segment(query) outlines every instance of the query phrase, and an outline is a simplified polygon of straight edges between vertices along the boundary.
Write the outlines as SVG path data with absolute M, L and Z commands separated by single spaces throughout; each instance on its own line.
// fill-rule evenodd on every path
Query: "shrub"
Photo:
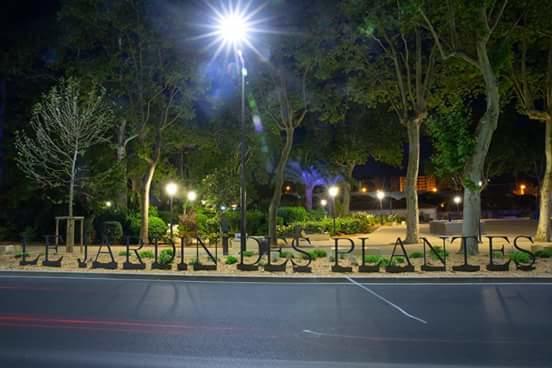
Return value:
M 322 258 L 327 256 L 327 252 L 325 250 L 321 249 L 316 249 L 312 251 L 318 258 Z
M 225 262 L 225 264 L 232 265 L 230 264 L 234 264 L 238 262 L 238 259 L 234 256 L 227 256 Z
M 161 219 L 161 218 L 153 216 L 149 216 L 149 225 L 148 227 L 149 231 L 149 235 L 151 239 L 163 239 L 166 235 L 168 228 L 167 224 Z
M 18 251 L 14 256 L 16 258 L 20 258 L 24 256 L 27 257 L 31 255 L 27 252 L 23 253 L 22 251 Z
M 535 256 L 541 258 L 548 258 L 552 257 L 552 248 L 544 248 L 546 249 L 539 250 L 535 252 Z
M 373 264 L 377 264 L 378 263 L 383 259 L 383 257 L 376 255 L 367 255 L 369 256 L 365 256 L 365 263 Z
M 141 258 L 150 259 L 154 258 L 154 253 L 150 250 L 144 250 L 140 252 L 139 253 L 139 254 Z
M 118 255 L 121 256 L 125 256 L 126 258 L 127 252 L 126 250 L 125 250 L 123 250 L 119 252 Z M 128 252 L 129 255 L 132 253 Z
M 510 254 L 510 259 L 515 262 L 520 263 L 530 263 L 530 257 L 527 253 L 519 251 L 515 251 Z
M 284 225 L 288 225 L 294 223 L 303 222 L 309 219 L 309 214 L 305 208 L 300 206 L 291 206 L 287 207 L 281 207 L 278 209 L 277 216 L 282 217 Z
M 502 252 L 498 251 L 493 251 L 493 258 L 501 259 L 504 258 L 504 254 Z
M 148 229 L 150 238 L 152 239 L 156 238 L 161 239 L 166 235 L 168 228 L 167 224 L 159 217 L 155 215 L 159 212 L 155 207 L 151 206 L 150 208 Z M 141 221 L 141 217 L 138 213 L 134 213 L 128 216 L 128 223 L 129 231 L 130 235 L 134 237 L 138 237 L 140 233 Z
M 392 266 L 396 266 L 397 262 L 398 264 L 397 257 L 396 257 L 392 259 L 384 258 L 382 258 L 382 260 L 381 264 L 383 267 Z M 404 262 L 404 259 L 403 260 Z
M 116 221 L 105 221 L 102 226 L 102 236 L 106 239 L 112 243 L 118 243 L 122 240 L 123 236 L 123 228 L 120 222 Z
M 439 256 L 444 259 L 446 257 L 448 257 L 449 253 L 441 247 L 439 246 L 435 246 L 434 249 Z M 438 258 L 436 254 L 432 251 L 430 249 L 430 255 L 433 260 L 438 260 Z
M 293 258 L 295 257 L 293 253 L 290 251 L 280 251 L 280 256 L 283 258 Z
M 171 249 L 164 249 L 160 252 L 159 256 L 158 261 L 160 264 L 168 264 L 172 262 L 171 258 L 173 257 L 173 250 Z
M 416 252 L 412 252 L 409 256 L 409 257 L 414 259 L 418 258 L 422 258 L 423 257 L 423 253 L 418 251 L 414 251 Z
M 249 250 L 246 250 L 242 252 L 244 257 L 250 257 L 254 255 L 254 252 Z
M 399 257 L 395 257 L 394 260 L 399 264 L 404 264 L 405 262 L 405 258 L 401 256 L 397 256 Z

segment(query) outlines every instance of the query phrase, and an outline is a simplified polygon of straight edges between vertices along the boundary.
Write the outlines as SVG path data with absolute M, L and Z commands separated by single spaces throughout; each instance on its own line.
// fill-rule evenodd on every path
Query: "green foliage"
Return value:
M 395 257 L 394 260 L 399 264 L 404 264 L 405 262 L 405 258 L 401 256 L 397 256 L 399 257 Z
M 123 228 L 120 222 L 116 221 L 105 221 L 102 226 L 103 230 L 103 235 L 106 239 L 112 243 L 118 243 L 122 240 L 123 236 Z
M 173 261 L 171 259 L 173 256 L 173 250 L 171 249 L 163 249 L 159 254 L 158 262 L 163 265 L 168 264 Z
M 538 250 L 535 252 L 535 256 L 541 258 L 551 258 L 552 256 L 552 248 L 543 248 L 545 249 Z
M 254 252 L 249 250 L 246 250 L 242 252 L 244 257 L 251 257 L 255 254 Z
M 149 213 L 149 223 L 148 228 L 150 239 L 162 239 L 167 235 L 168 226 L 161 218 L 156 216 L 158 213 L 156 207 L 150 206 Z M 131 236 L 138 237 L 140 233 L 141 221 L 141 216 L 137 213 L 133 213 L 128 216 L 129 230 Z
M 466 161 L 471 155 L 475 146 L 475 139 L 470 125 L 472 125 L 469 114 L 465 107 L 457 105 L 447 111 L 438 113 L 430 117 L 427 126 L 432 137 L 434 150 L 432 160 L 437 176 L 441 178 L 457 178 L 459 181 L 462 176 Z
M 225 264 L 231 265 L 232 264 L 236 264 L 238 261 L 237 257 L 233 256 L 227 256 L 225 260 Z
M 287 259 L 295 258 L 295 256 L 293 252 L 289 251 L 282 250 L 281 252 L 280 250 L 280 256 L 283 258 L 289 258 Z
M 449 252 L 444 250 L 441 246 L 436 246 L 434 247 L 433 247 L 438 255 L 442 258 L 448 257 L 449 253 Z M 438 258 L 436 254 L 430 250 L 430 255 L 433 260 L 438 260 Z
M 423 257 L 423 253 L 418 251 L 416 251 L 411 253 L 410 252 L 409 257 L 414 259 L 421 258 Z
M 119 251 L 118 255 L 121 256 L 122 256 L 126 257 L 127 253 L 128 252 L 126 250 L 122 250 L 120 251 Z M 129 252 L 128 253 L 130 255 L 133 253 Z
M 383 260 L 383 258 L 382 256 L 374 255 L 368 255 L 364 257 L 365 263 L 374 264 L 376 264 Z
M 257 210 L 248 210 L 246 215 L 247 219 L 247 231 L 249 235 L 266 235 L 268 227 L 267 226 L 267 213 Z M 230 232 L 239 232 L 239 218 L 240 214 L 237 210 L 235 211 L 227 211 L 224 215 L 228 222 L 230 228 Z
M 146 259 L 153 259 L 154 257 L 154 253 L 150 250 L 144 250 L 139 252 L 140 257 Z
M 16 258 L 20 258 L 24 256 L 26 257 L 31 255 L 27 252 L 23 253 L 22 251 L 17 251 L 19 252 L 15 253 L 14 257 Z
M 308 220 L 310 216 L 307 210 L 303 207 L 293 206 L 295 207 L 281 207 L 278 209 L 277 216 L 283 219 L 283 224 L 288 225 L 293 223 L 302 222 Z
M 398 262 L 397 257 L 396 257 L 392 259 L 384 258 L 382 258 L 381 262 L 381 266 L 385 267 L 392 266 L 396 266 Z M 404 259 L 403 260 L 404 262 Z
M 504 254 L 502 252 L 498 251 L 493 251 L 493 258 L 500 259 L 504 258 Z
M 525 264 L 531 263 L 530 262 L 530 257 L 527 253 L 519 251 L 514 251 L 516 252 L 512 252 L 509 256 L 510 259 L 514 262 Z
M 166 236 L 168 228 L 167 224 L 160 218 L 158 217 L 150 216 L 149 219 L 149 234 L 152 239 L 162 239 Z
M 327 252 L 323 249 L 314 249 L 313 252 L 314 255 L 319 258 L 323 258 L 327 256 Z

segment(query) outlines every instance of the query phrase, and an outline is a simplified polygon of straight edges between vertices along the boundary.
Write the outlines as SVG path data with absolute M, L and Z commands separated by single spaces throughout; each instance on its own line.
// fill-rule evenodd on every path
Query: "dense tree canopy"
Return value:
M 369 1 L 271 1 L 258 8 L 258 27 L 242 50 L 247 74 L 245 89 L 247 206 L 265 219 L 267 234 L 276 238 L 280 205 L 294 203 L 313 210 L 315 191 L 324 194 L 329 183 L 340 185 L 340 213 L 346 216 L 365 162 L 376 162 L 396 167 L 406 179 L 407 241 L 418 242 L 418 202 L 417 179 L 424 160 L 429 160 L 443 185 L 451 183 L 450 190 L 464 190 L 465 235 L 475 231 L 482 204 L 480 194 L 494 178 L 511 182 L 521 175 L 539 186 L 541 220 L 538 239 L 549 239 L 550 195 L 552 188 L 552 40 L 548 27 L 549 14 L 535 1 Z M 15 238 L 28 227 L 37 234 L 48 233 L 54 215 L 79 214 L 87 217 L 90 229 L 109 216 L 118 216 L 132 235 L 149 242 L 153 224 L 170 220 L 165 183 L 177 182 L 176 209 L 181 215 L 189 206 L 186 194 L 192 190 L 199 192 L 198 210 L 216 216 L 239 203 L 240 69 L 237 48 L 226 48 L 210 35 L 209 5 L 181 0 L 160 1 L 132 0 L 67 0 L 47 5 L 15 24 L 5 18 L 2 35 L 0 66 L 0 195 L 0 238 Z M 99 93 L 109 110 L 110 124 L 86 151 L 76 148 L 86 188 L 69 195 L 59 188 L 68 183 L 65 178 L 49 179 L 50 191 L 34 191 L 44 180 L 22 186 L 30 178 L 41 179 L 37 149 L 48 151 L 25 137 L 50 136 L 38 123 L 40 97 L 65 80 L 78 80 L 82 97 Z M 295 203 L 283 192 L 288 180 L 300 186 Z M 52 137 L 50 148 L 69 149 L 69 143 Z M 78 122 L 100 123 L 101 113 Z M 545 137 L 537 145 L 534 135 Z M 19 9 L 6 9 L 18 15 Z

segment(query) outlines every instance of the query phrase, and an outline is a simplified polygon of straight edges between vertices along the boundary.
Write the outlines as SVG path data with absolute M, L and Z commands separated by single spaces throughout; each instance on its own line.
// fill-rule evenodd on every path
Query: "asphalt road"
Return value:
M 347 279 L 337 283 L 282 283 L 198 282 L 165 280 L 7 276 L 3 273 L 0 277 L 0 367 L 365 367 L 518 366 L 552 366 L 552 284 L 430 284 L 426 283 L 358 284 Z

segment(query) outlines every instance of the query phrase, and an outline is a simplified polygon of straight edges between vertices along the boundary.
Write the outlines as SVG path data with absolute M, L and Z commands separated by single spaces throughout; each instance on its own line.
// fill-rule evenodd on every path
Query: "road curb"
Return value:
M 423 276 L 394 276 L 372 277 L 360 276 L 356 274 L 345 274 L 341 277 L 316 275 L 282 276 L 268 275 L 264 276 L 254 275 L 208 275 L 170 274 L 141 272 L 140 274 L 119 272 L 87 272 L 55 271 L 0 270 L 0 277 L 69 277 L 74 277 L 94 279 L 103 279 L 107 278 L 125 280 L 165 280 L 170 281 L 235 282 L 298 283 L 343 283 L 348 284 L 347 276 L 361 283 L 444 283 L 479 283 L 483 284 L 504 283 L 533 283 L 552 284 L 552 277 L 545 276 L 525 277 L 501 277 L 461 276 L 443 276 L 439 277 Z

